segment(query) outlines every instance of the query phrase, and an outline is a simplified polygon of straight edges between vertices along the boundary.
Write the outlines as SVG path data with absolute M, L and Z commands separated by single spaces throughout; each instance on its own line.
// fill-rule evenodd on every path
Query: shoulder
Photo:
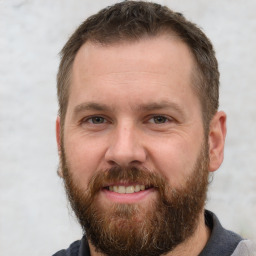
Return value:
M 231 256 L 256 256 L 256 243 L 250 240 L 242 240 L 238 245 L 235 250 Z
M 76 241 L 72 243 L 69 247 L 69 248 L 62 250 L 59 251 L 53 255 L 51 256 L 90 256 L 90 251 L 88 242 L 86 236 L 84 235 L 81 240 Z
M 243 238 L 237 234 L 222 227 L 222 226 L 217 217 L 214 213 L 211 212 L 206 210 L 205 213 L 205 221 L 206 225 L 210 228 L 211 232 L 211 235 L 205 247 L 199 256 L 211 256 L 215 255 L 228 256 L 232 255 L 232 254 L 237 247 L 239 243 L 243 240 Z
M 78 256 L 79 251 L 81 244 L 81 240 L 80 240 L 73 242 L 69 247 L 69 248 L 61 250 L 57 252 L 53 255 L 51 256 Z

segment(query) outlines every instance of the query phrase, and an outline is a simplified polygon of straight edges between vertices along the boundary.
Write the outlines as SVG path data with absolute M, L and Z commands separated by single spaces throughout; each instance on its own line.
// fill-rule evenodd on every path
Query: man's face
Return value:
M 106 223 L 102 224 L 102 228 L 106 228 L 105 233 L 110 232 L 109 227 L 116 233 L 119 225 L 119 236 L 126 230 L 133 227 L 142 228 L 139 224 L 145 225 L 144 219 L 151 218 L 155 221 L 159 220 L 163 222 L 164 215 L 157 213 L 157 206 L 163 210 L 157 202 L 176 205 L 179 209 L 175 212 L 181 214 L 190 213 L 188 217 L 177 216 L 176 222 L 187 222 L 190 217 L 195 224 L 179 223 L 183 229 L 190 228 L 191 232 L 184 236 L 188 236 L 195 230 L 196 220 L 202 211 L 206 193 L 208 170 L 208 146 L 204 134 L 200 102 L 192 88 L 192 75 L 194 63 L 193 57 L 186 45 L 177 39 L 163 36 L 157 38 L 141 40 L 137 42 L 104 46 L 88 43 L 82 46 L 75 59 L 72 74 L 70 93 L 61 146 L 63 173 L 67 186 L 75 205 L 86 214 L 90 215 L 85 207 L 91 209 L 97 218 L 104 217 Z M 88 222 L 87 217 L 80 217 L 80 222 Z M 193 201 L 192 205 L 183 205 L 189 201 Z M 195 189 L 197 185 L 203 188 L 199 191 Z M 87 234 L 93 241 L 93 235 Z M 95 224 L 100 222 L 94 219 Z M 196 204 L 200 206 L 196 210 Z

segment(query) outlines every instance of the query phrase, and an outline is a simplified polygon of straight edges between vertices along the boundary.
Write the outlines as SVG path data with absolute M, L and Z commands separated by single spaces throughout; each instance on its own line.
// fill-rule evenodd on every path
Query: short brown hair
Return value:
M 201 103 L 202 109 L 202 113 L 205 129 L 208 130 L 209 122 L 218 109 L 219 101 L 219 76 L 218 65 L 213 47 L 210 41 L 202 31 L 194 24 L 185 19 L 183 15 L 175 12 L 164 6 L 154 3 L 139 1 L 125 1 L 103 9 L 83 22 L 73 34 L 62 49 L 61 54 L 61 60 L 57 77 L 57 84 L 59 108 L 59 114 L 63 126 L 68 103 L 70 80 L 74 59 L 79 49 L 85 42 L 89 41 L 106 45 L 121 41 L 135 41 L 147 36 L 152 37 L 165 33 L 175 33 L 181 40 L 187 44 L 194 56 L 196 63 L 193 85 Z

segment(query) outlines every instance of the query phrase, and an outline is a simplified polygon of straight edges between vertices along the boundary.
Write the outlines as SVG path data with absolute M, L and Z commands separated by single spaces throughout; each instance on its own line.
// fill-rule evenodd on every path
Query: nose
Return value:
M 133 125 L 125 124 L 127 125 L 120 125 L 115 128 L 113 132 L 111 137 L 111 141 L 109 142 L 109 146 L 105 154 L 105 158 L 107 162 L 111 165 L 117 164 L 117 165 L 125 167 L 131 164 L 138 164 L 143 163 L 146 159 L 146 153 L 145 149 L 143 145 L 141 136 L 137 130 Z

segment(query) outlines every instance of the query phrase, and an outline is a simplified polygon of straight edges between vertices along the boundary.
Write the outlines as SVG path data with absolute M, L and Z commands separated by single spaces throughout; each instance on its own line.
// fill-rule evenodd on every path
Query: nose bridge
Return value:
M 141 142 L 139 134 L 139 130 L 134 123 L 130 120 L 124 120 L 118 123 L 115 128 L 111 137 L 111 142 L 110 140 L 109 146 L 106 153 L 106 160 L 113 163 L 117 164 L 121 166 L 126 166 L 132 163 L 142 162 L 146 159 L 145 151 Z

